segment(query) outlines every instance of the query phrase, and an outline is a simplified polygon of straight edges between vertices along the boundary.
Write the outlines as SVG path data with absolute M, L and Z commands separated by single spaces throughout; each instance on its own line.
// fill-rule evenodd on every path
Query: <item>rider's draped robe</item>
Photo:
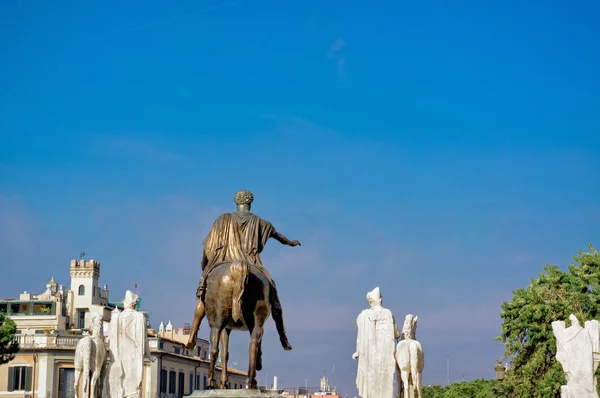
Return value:
M 275 229 L 272 224 L 250 212 L 237 212 L 223 214 L 216 220 L 203 242 L 205 254 L 208 260 L 200 284 L 205 280 L 207 275 L 219 264 L 237 261 L 244 261 L 256 267 L 264 273 L 275 288 L 275 286 L 269 274 L 263 266 L 260 255 L 269 238 L 275 234 Z
M 363 310 L 357 318 L 358 333 L 357 338 L 358 368 L 356 382 L 360 397 L 366 398 L 393 398 L 394 394 L 393 382 L 396 369 L 395 355 L 395 338 L 397 327 L 393 316 L 390 310 L 379 307 Z

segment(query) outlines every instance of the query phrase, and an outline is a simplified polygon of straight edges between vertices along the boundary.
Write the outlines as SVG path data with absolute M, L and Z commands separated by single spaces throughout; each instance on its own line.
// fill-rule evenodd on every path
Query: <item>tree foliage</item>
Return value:
M 600 254 L 588 244 L 589 253 L 580 251 L 574 258 L 576 264 L 571 264 L 566 272 L 553 265 L 544 265 L 544 271 L 526 287 L 514 291 L 512 301 L 503 303 L 501 315 L 503 319 L 501 339 L 506 345 L 505 357 L 511 362 L 504 383 L 506 396 L 524 398 L 560 397 L 560 386 L 566 384 L 562 368 L 556 359 L 556 341 L 550 324 L 557 320 L 566 320 L 566 326 L 571 326 L 568 317 L 571 313 L 577 316 L 582 325 L 585 320 L 597 319 L 600 311 Z
M 472 381 L 451 384 L 447 386 L 438 386 L 438 385 L 423 387 L 423 398 L 484 398 L 495 397 L 498 384 L 496 380 L 492 380 L 477 379 Z
M 10 318 L 6 317 L 2 314 L 0 314 L 0 365 L 10 362 L 14 357 L 14 356 L 19 350 L 19 345 L 14 341 L 14 337 L 16 332 L 16 325 Z

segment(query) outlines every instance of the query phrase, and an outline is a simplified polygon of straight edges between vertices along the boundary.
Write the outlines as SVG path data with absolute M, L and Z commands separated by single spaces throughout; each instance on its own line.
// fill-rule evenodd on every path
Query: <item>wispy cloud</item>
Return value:
M 28 212 L 20 199 L 16 197 L 6 197 L 0 196 L 0 246 L 5 250 L 9 250 L 17 254 L 22 254 L 34 249 L 39 242 L 39 230 L 34 219 Z
M 300 139 L 305 138 L 309 139 L 316 138 L 320 139 L 327 138 L 341 139 L 342 135 L 337 131 L 313 122 L 300 116 L 286 114 L 268 113 L 259 115 L 259 117 L 273 122 L 278 133 L 291 137 Z
M 69 259 L 64 259 L 66 237 L 52 225 L 38 218 L 22 198 L 18 196 L 0 196 L 0 262 L 3 272 L 3 278 L 0 278 L 0 297 L 14 297 L 17 293 L 27 290 L 35 292 L 43 290 L 44 283 L 53 275 L 65 274 L 54 266 L 49 267 L 49 264 L 55 264 L 61 261 L 68 265 Z M 27 272 L 23 272 L 24 266 L 27 268 Z
M 501 319 L 499 315 L 499 309 L 502 302 L 510 298 L 508 294 L 502 295 L 495 295 L 487 299 L 444 305 L 442 304 L 434 309 L 430 308 L 423 316 L 419 316 L 420 322 L 420 326 L 424 329 L 429 329 L 439 331 L 487 330 L 499 330 L 501 323 Z
M 96 154 L 109 155 L 123 157 L 134 157 L 158 163 L 183 164 L 188 160 L 186 156 L 164 147 L 160 143 L 153 141 L 150 137 L 138 138 L 134 138 L 130 136 L 116 135 L 91 134 L 87 136 L 91 150 Z
M 346 67 L 346 58 L 345 49 L 347 44 L 343 38 L 339 37 L 329 46 L 327 53 L 327 57 L 336 61 L 337 71 L 337 76 L 340 78 L 345 78 L 346 76 L 345 65 Z

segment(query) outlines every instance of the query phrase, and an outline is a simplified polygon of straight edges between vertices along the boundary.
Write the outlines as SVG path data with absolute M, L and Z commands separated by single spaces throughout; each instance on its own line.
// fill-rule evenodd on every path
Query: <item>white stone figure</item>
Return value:
M 414 316 L 409 313 L 405 318 L 401 336 L 402 340 L 397 344 L 395 357 L 400 371 L 402 386 L 399 383 L 399 393 L 403 385 L 403 398 L 414 398 L 414 392 L 416 387 L 418 393 L 418 397 L 422 398 L 422 373 L 424 366 L 424 356 L 421 344 L 416 339 L 416 332 L 418 316 Z
M 551 323 L 556 340 L 557 349 L 556 358 L 561 364 L 568 384 L 561 386 L 561 398 L 598 398 L 595 373 L 599 363 L 600 356 L 600 322 L 594 320 L 585 322 L 585 327 L 581 326 L 575 315 L 570 314 L 571 327 L 565 328 L 565 321 L 555 321 Z
M 104 341 L 103 324 L 103 320 L 101 314 L 93 314 L 92 321 L 92 335 L 81 338 L 76 347 L 75 356 L 75 372 L 74 393 L 75 398 L 79 398 L 79 384 L 82 375 L 83 377 L 83 398 L 94 398 L 103 396 L 100 392 L 102 382 L 98 383 L 104 367 L 106 363 L 106 349 Z M 90 381 L 90 373 L 91 375 L 91 384 Z
M 143 375 L 144 359 L 156 360 L 150 354 L 145 315 L 135 309 L 139 299 L 137 295 L 128 290 L 123 303 L 124 309 L 121 313 L 116 309 L 112 312 L 110 326 L 110 339 L 109 344 L 110 348 L 111 362 L 109 373 L 109 389 L 111 398 L 141 398 L 141 387 Z
M 395 351 L 395 339 L 401 337 L 391 311 L 382 307 L 382 298 L 380 290 L 377 286 L 373 291 L 367 293 L 367 299 L 371 308 L 362 311 L 357 318 L 358 331 L 356 352 L 352 355 L 353 359 L 358 359 L 358 367 L 356 383 L 360 396 L 364 398 L 394 398 L 394 378 L 396 367 L 394 355 Z

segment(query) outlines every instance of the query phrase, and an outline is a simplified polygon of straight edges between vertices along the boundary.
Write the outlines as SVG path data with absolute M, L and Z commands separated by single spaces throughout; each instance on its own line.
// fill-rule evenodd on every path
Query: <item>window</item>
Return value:
M 237 389 L 237 383 L 234 383 L 234 389 Z
M 193 392 L 194 388 L 194 376 L 191 372 L 190 374 L 189 381 L 189 393 L 191 394 Z
M 174 349 L 175 353 L 175 354 L 179 354 L 181 353 L 181 349 L 177 347 Z
M 31 307 L 29 303 L 11 303 L 10 306 L 11 315 L 16 316 L 28 315 Z
M 161 369 L 160 376 L 160 392 L 166 394 L 167 390 L 167 376 L 168 378 L 167 370 L 165 369 Z
M 77 326 L 76 328 L 80 329 L 84 329 L 85 327 L 85 315 L 86 311 L 84 310 L 81 310 L 77 311 Z
M 206 390 L 207 386 L 207 377 L 208 376 L 204 375 L 203 380 L 203 389 Z
M 74 378 L 75 368 L 59 368 L 58 394 L 58 398 L 68 398 L 74 396 Z
M 184 391 L 185 378 L 185 374 L 182 372 L 181 371 L 178 375 L 178 397 L 183 397 Z
M 53 308 L 53 304 L 51 303 L 34 303 L 33 306 L 33 314 L 36 315 L 51 315 L 54 313 Z
M 78 289 L 78 295 L 81 296 L 85 295 L 85 287 L 84 285 L 80 285 Z
M 174 371 L 170 371 L 169 374 L 169 394 L 175 394 L 176 392 L 176 372 Z
M 0 314 L 6 314 L 8 310 L 8 304 L 6 303 L 0 303 Z
M 159 341 L 159 349 L 162 350 L 164 349 L 164 345 L 163 341 Z
M 44 330 L 35 330 L 35 334 L 43 334 L 45 333 Z
M 9 368 L 8 383 L 8 391 L 31 391 L 32 373 L 32 368 L 28 366 L 15 366 Z
M 194 389 L 199 390 L 200 390 L 200 375 L 196 375 L 196 388 Z

